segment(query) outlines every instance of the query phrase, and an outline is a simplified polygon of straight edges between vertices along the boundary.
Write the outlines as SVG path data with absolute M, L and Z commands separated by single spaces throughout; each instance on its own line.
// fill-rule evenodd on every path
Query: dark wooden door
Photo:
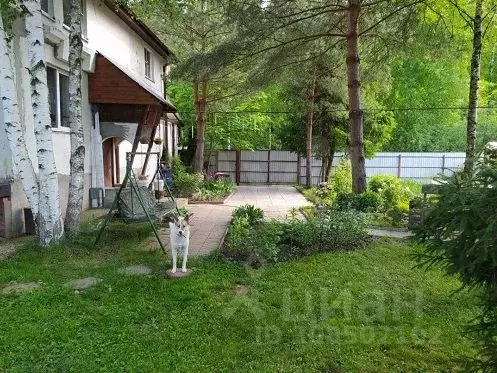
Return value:
M 113 144 L 114 144 L 113 138 L 109 138 L 102 142 L 103 156 L 104 178 L 104 184 L 106 188 L 110 188 L 114 186 L 114 148 Z

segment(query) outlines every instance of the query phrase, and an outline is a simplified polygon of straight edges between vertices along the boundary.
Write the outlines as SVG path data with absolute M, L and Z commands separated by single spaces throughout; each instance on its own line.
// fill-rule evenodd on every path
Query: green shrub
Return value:
M 385 211 L 396 207 L 398 203 L 409 203 L 409 201 L 413 199 L 421 193 L 421 186 L 413 181 L 407 180 L 402 180 L 392 175 L 376 175 L 371 178 L 368 184 L 368 190 L 381 196 L 384 204 L 383 209 Z
M 232 220 L 230 225 L 224 246 L 222 250 L 224 255 L 230 259 L 239 260 L 245 260 L 248 258 L 249 254 L 246 249 L 247 238 L 250 232 L 251 227 L 246 218 L 244 217 L 237 217 Z
M 248 204 L 237 208 L 233 211 L 232 216 L 234 219 L 241 218 L 245 218 L 249 224 L 249 225 L 253 227 L 258 224 L 262 221 L 264 217 L 264 213 L 260 208 L 256 208 L 255 206 Z
M 255 226 L 251 226 L 246 217 L 237 216 L 232 220 L 222 252 L 224 256 L 234 260 L 243 261 L 247 261 L 250 266 L 259 266 L 266 262 L 277 262 L 279 254 L 279 248 L 278 244 L 282 233 L 281 223 L 275 221 L 261 222 Z
M 200 190 L 194 194 L 193 198 L 196 200 L 218 200 L 232 193 L 234 189 L 234 186 L 232 181 L 228 179 L 205 179 L 200 186 Z
M 283 237 L 281 241 L 284 246 L 282 257 L 296 257 L 326 251 L 341 251 L 357 249 L 363 246 L 368 240 L 368 235 L 364 218 L 358 213 L 347 211 L 338 211 L 330 208 L 320 209 L 315 219 L 308 221 L 294 220 L 286 224 Z
M 236 260 L 248 261 L 250 265 L 255 266 L 265 262 L 270 263 L 326 251 L 332 251 L 353 250 L 361 247 L 368 241 L 368 235 L 363 217 L 356 213 L 339 211 L 328 209 L 321 209 L 311 221 L 295 219 L 283 222 L 257 220 L 258 222 L 252 225 L 248 221 L 247 217 L 240 212 L 233 218 L 222 252 L 225 257 Z M 246 212 L 245 208 L 239 211 Z
M 465 287 L 476 287 L 482 290 L 482 313 L 476 326 L 476 340 L 485 359 L 478 368 L 483 371 L 493 371 L 497 365 L 497 209 L 497 168 L 478 164 L 473 177 L 469 178 L 460 172 L 450 177 L 445 177 L 440 180 L 439 198 L 423 211 L 421 222 L 415 230 L 417 239 L 426 244 L 425 254 L 419 259 L 427 266 L 441 263 L 449 274 L 457 274 Z
M 174 194 L 179 197 L 189 197 L 196 193 L 200 191 L 200 187 L 203 179 L 203 174 L 191 174 L 186 171 L 186 169 L 178 157 L 174 157 L 171 161 L 172 168 L 173 186 Z
M 339 194 L 350 193 L 352 192 L 352 169 L 350 160 L 347 158 L 342 158 L 337 167 L 330 181 L 331 189 L 335 195 Z
M 202 182 L 203 178 L 203 174 L 191 174 L 184 172 L 186 173 L 180 173 L 173 177 L 173 187 L 175 195 L 179 197 L 189 197 L 200 190 L 200 186 Z
M 366 192 L 361 194 L 347 193 L 338 194 L 335 202 L 338 210 L 343 211 L 351 210 L 351 209 L 362 212 L 377 212 L 380 208 L 382 204 L 382 199 L 378 194 L 371 192 Z

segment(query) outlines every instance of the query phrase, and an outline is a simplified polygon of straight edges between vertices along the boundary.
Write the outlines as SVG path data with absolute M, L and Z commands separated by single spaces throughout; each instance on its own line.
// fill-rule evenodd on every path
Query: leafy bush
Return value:
M 196 200 L 218 200 L 232 193 L 234 189 L 234 186 L 232 181 L 228 179 L 206 179 L 201 183 L 200 190 L 192 196 Z
M 337 167 L 330 181 L 331 189 L 335 195 L 339 194 L 348 193 L 352 193 L 352 169 L 350 159 L 346 158 L 342 158 Z
M 293 220 L 288 223 L 285 228 L 284 236 L 281 241 L 286 247 L 286 255 L 290 257 L 306 255 L 319 252 L 328 251 L 340 251 L 357 249 L 363 246 L 368 240 L 368 235 L 364 218 L 359 214 L 353 212 L 343 211 L 339 211 L 329 208 L 325 208 L 318 212 L 316 218 L 310 221 Z
M 233 211 L 232 216 L 235 219 L 241 218 L 245 218 L 249 225 L 253 227 L 258 224 L 262 221 L 264 217 L 264 213 L 260 208 L 256 208 L 255 206 L 248 204 L 237 208 Z
M 203 174 L 191 174 L 186 171 L 186 169 L 178 157 L 174 157 L 171 162 L 172 166 L 173 184 L 173 189 L 176 196 L 181 197 L 187 197 L 191 196 L 199 191 L 203 178 Z
M 376 175 L 371 178 L 368 184 L 368 190 L 381 196 L 384 203 L 384 210 L 395 208 L 400 202 L 407 203 L 421 193 L 421 186 L 413 181 L 407 180 L 402 180 L 392 175 Z
M 249 235 L 251 226 L 250 225 L 245 217 L 238 217 L 233 219 L 230 225 L 226 239 L 223 249 L 223 254 L 228 257 L 235 260 L 246 260 L 249 254 L 247 253 L 245 244 L 246 244 L 248 235 Z
M 497 168 L 479 164 L 473 177 L 469 178 L 462 174 L 457 173 L 451 177 L 441 178 L 439 197 L 431 207 L 427 206 L 423 212 L 421 221 L 416 230 L 416 239 L 426 243 L 425 253 L 420 259 L 428 266 L 441 263 L 449 274 L 457 274 L 464 286 L 482 288 L 483 309 L 476 329 L 476 340 L 486 361 L 481 363 L 481 371 L 492 371 L 497 365 L 497 236 Z
M 257 217 L 252 225 L 247 217 L 247 210 L 255 211 L 259 209 L 250 210 L 247 205 L 236 210 L 222 251 L 224 256 L 232 259 L 248 261 L 250 265 L 256 266 L 266 262 L 272 263 L 324 251 L 352 250 L 361 247 L 366 242 L 368 237 L 364 220 L 358 213 L 344 212 L 328 209 L 321 209 L 313 220 L 309 221 L 293 219 L 285 222 L 269 221 L 263 221 Z
M 342 211 L 350 210 L 351 209 L 362 212 L 377 212 L 380 208 L 382 204 L 382 199 L 378 194 L 371 192 L 366 192 L 361 194 L 347 193 L 338 194 L 336 198 L 336 205 L 339 210 Z
M 173 177 L 173 188 L 176 195 L 180 197 L 188 197 L 199 191 L 201 183 L 203 178 L 202 174 L 191 174 L 184 172 L 186 173 L 180 173 L 174 176 Z
M 296 188 L 304 195 L 304 197 L 317 206 L 330 206 L 334 203 L 335 199 L 338 194 L 352 193 L 352 181 L 351 164 L 349 159 L 343 158 L 338 165 L 330 181 L 321 183 L 316 187 L 306 187 L 300 186 Z

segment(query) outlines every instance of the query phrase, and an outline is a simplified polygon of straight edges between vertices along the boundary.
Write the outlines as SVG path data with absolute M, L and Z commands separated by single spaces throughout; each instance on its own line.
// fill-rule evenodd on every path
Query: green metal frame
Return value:
M 114 199 L 112 206 L 106 216 L 103 224 L 98 233 L 94 243 L 94 247 L 97 245 L 106 226 L 112 217 L 120 199 L 120 196 L 123 189 L 128 183 L 132 194 L 135 193 L 138 199 L 139 203 L 145 214 L 147 219 L 153 230 L 155 236 L 164 254 L 167 255 L 167 253 L 153 221 L 145 206 L 139 190 L 134 172 L 132 169 L 132 161 L 135 155 L 157 155 L 157 169 L 154 178 L 160 175 L 159 169 L 160 163 L 160 153 L 156 152 L 126 152 L 126 158 L 127 164 L 125 177 Z M 175 200 L 168 185 L 164 182 L 169 196 L 174 203 Z M 180 213 L 177 205 L 175 202 L 175 207 L 178 213 Z M 133 198 L 131 198 L 131 203 L 133 203 Z

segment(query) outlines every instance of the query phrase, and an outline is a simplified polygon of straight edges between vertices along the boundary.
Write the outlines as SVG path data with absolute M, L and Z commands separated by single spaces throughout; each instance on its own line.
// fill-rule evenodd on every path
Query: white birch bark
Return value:
M 31 104 L 33 108 L 34 128 L 38 160 L 39 197 L 39 208 L 37 222 L 39 244 L 44 247 L 59 239 L 63 233 L 63 227 L 59 199 L 59 190 L 56 167 L 53 150 L 51 123 L 49 115 L 48 94 L 46 66 L 44 60 L 44 40 L 40 0 L 24 0 L 24 4 L 28 12 L 25 19 L 26 25 L 26 45 L 28 53 L 28 66 L 31 82 Z
M 65 227 L 66 232 L 76 232 L 79 230 L 84 190 L 84 166 L 85 150 L 84 143 L 81 102 L 82 98 L 81 87 L 82 71 L 81 67 L 82 61 L 81 9 L 81 0 L 71 0 L 71 22 L 69 54 L 69 117 L 71 149 L 70 166 L 70 175 L 69 194 L 66 212 Z
M 18 171 L 19 177 L 34 217 L 38 216 L 39 190 L 37 177 L 30 159 L 25 140 L 23 128 L 20 122 L 19 106 L 17 101 L 17 97 L 12 58 L 12 52 L 6 38 L 5 30 L 3 26 L 2 17 L 0 17 L 0 67 L 1 95 L 5 128 L 7 138 L 13 161 Z

